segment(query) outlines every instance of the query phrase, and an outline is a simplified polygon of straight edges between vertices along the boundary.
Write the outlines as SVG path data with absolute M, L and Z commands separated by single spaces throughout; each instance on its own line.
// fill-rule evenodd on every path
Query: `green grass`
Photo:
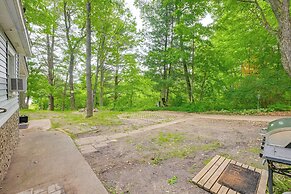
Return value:
M 196 153 L 197 152 L 202 152 L 200 151 L 207 152 L 212 151 L 222 147 L 222 144 L 221 143 L 217 141 L 214 141 L 207 144 L 191 146 L 189 145 L 175 145 L 169 146 L 165 145 L 161 147 L 160 148 L 160 149 L 155 152 L 155 157 L 151 158 L 151 164 L 156 165 L 158 165 L 162 163 L 162 161 L 173 158 L 180 158 L 182 159 L 192 155 Z
M 217 155 L 219 155 L 228 159 L 233 159 L 233 157 L 228 153 L 222 152 Z
M 291 179 L 285 176 L 279 175 L 276 174 L 274 177 L 274 193 L 278 193 L 289 192 L 287 191 L 291 192 Z
M 271 106 L 267 108 L 253 109 L 235 109 L 229 108 L 213 107 L 206 104 L 201 104 L 197 105 L 193 104 L 184 104 L 179 106 L 159 107 L 153 107 L 145 109 L 143 110 L 152 111 L 156 111 L 165 110 L 169 111 L 186 112 L 194 112 L 201 113 L 201 112 L 209 114 L 214 114 L 235 115 L 250 115 L 265 114 L 270 113 L 276 111 L 291 111 L 291 106 L 289 105 L 279 105 Z
M 208 158 L 204 160 L 203 159 L 203 164 L 206 165 L 212 160 L 212 158 Z
M 173 185 L 176 184 L 178 179 L 177 176 L 173 176 L 173 177 L 167 180 L 167 181 L 169 185 Z
M 249 148 L 247 151 L 251 153 L 258 154 L 261 152 L 261 149 L 256 147 L 251 147 L 253 148 Z
M 51 122 L 51 128 L 56 129 L 57 128 L 59 128 L 63 125 L 61 123 L 57 122 Z
M 157 143 L 157 144 L 161 146 L 167 144 L 176 144 L 182 142 L 185 138 L 183 134 L 181 133 L 168 133 L 160 132 L 158 137 L 153 139 L 153 141 Z
M 106 126 L 116 126 L 122 124 L 118 116 L 121 112 L 111 111 L 102 111 L 95 113 L 94 113 L 93 117 L 87 118 L 85 117 L 85 113 L 74 111 L 48 111 L 40 110 L 42 111 L 30 110 L 21 110 L 20 114 L 23 115 L 27 115 L 29 118 L 29 120 L 46 119 L 50 119 L 52 123 L 52 128 L 64 128 L 65 126 L 72 125 L 84 127 L 101 126 L 99 125 Z
M 167 153 L 166 154 L 166 158 L 184 158 L 190 155 L 199 151 L 205 151 L 203 152 L 215 150 L 221 147 L 223 145 L 220 142 L 216 141 L 215 141 L 208 144 L 199 145 L 195 146 L 187 146 L 180 148 L 175 148 Z

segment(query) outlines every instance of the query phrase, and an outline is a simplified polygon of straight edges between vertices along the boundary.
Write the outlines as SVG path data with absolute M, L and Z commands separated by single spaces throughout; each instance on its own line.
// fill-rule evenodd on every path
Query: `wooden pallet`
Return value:
M 268 175 L 266 170 L 259 169 L 246 165 L 240 163 L 233 160 L 228 159 L 224 157 L 216 155 L 196 176 L 191 180 L 200 187 L 209 192 L 216 194 L 239 194 L 239 192 L 237 192 L 229 188 L 218 183 L 219 178 L 230 163 L 257 172 L 261 174 L 260 179 L 257 190 L 257 194 L 265 194 L 267 183 Z

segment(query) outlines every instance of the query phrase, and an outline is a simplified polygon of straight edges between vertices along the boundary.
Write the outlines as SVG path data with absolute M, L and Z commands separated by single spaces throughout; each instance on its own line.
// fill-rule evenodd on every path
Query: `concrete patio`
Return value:
M 60 194 L 104 194 L 108 193 L 102 184 L 78 150 L 72 140 L 66 135 L 62 133 L 54 131 L 46 131 L 50 128 L 50 124 L 49 120 L 40 120 L 38 126 L 34 120 L 32 125 L 26 129 L 20 131 L 20 141 L 18 146 L 12 159 L 12 162 L 7 175 L 1 185 L 0 194 L 15 194 L 19 193 L 24 194 L 34 194 L 39 193 L 43 194 L 47 193 Z

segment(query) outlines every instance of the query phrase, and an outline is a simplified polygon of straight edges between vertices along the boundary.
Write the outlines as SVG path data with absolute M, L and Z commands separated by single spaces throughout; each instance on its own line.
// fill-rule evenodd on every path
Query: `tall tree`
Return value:
M 47 34 L 47 55 L 48 73 L 48 81 L 50 86 L 49 101 L 49 110 L 53 111 L 54 109 L 54 97 L 53 93 L 54 81 L 54 59 L 55 35 L 55 29 L 53 26 L 52 30 L 52 34 L 51 35 Z
M 277 34 L 276 35 L 280 46 L 281 58 L 282 64 L 286 72 L 291 76 L 291 38 L 290 40 L 291 32 L 291 25 L 290 4 L 290 0 L 268 0 L 266 1 L 269 5 L 271 9 L 277 23 L 276 25 L 272 25 L 270 21 L 268 19 L 269 15 L 265 8 L 263 4 L 264 4 L 265 1 L 257 0 L 237 0 L 244 3 L 250 3 L 254 5 L 257 9 L 257 10 L 266 29 L 271 33 Z
M 86 117 L 92 117 L 93 115 L 93 99 L 91 77 L 91 2 L 89 1 L 87 1 L 86 6 L 87 13 L 86 24 L 86 79 L 87 97 L 87 106 Z
M 69 78 L 70 98 L 70 104 L 71 110 L 75 110 L 76 109 L 75 105 L 75 101 L 74 82 L 74 74 L 75 60 L 75 56 L 77 53 L 77 49 L 81 40 L 82 40 L 84 36 L 82 35 L 79 37 L 74 36 L 72 32 L 72 27 L 74 27 L 72 23 L 72 17 L 74 17 L 73 12 L 73 8 L 72 8 L 68 6 L 68 2 L 65 0 L 64 3 L 63 8 L 65 25 L 65 29 L 67 42 L 69 55 L 69 63 L 68 72 Z M 73 4 L 73 6 L 77 6 L 77 4 Z M 81 34 L 83 30 L 84 29 L 81 29 Z

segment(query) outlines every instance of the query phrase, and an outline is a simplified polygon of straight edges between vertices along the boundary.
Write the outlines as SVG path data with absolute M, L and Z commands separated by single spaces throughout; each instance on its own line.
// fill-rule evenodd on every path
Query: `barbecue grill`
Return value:
M 260 155 L 268 165 L 268 170 L 269 176 L 268 180 L 269 194 L 273 194 L 273 172 L 278 173 L 287 176 L 291 178 L 291 168 L 281 167 L 277 164 L 284 164 L 284 166 L 291 166 L 291 118 L 283 118 L 270 122 L 263 135 L 262 145 L 261 146 L 262 152 Z

